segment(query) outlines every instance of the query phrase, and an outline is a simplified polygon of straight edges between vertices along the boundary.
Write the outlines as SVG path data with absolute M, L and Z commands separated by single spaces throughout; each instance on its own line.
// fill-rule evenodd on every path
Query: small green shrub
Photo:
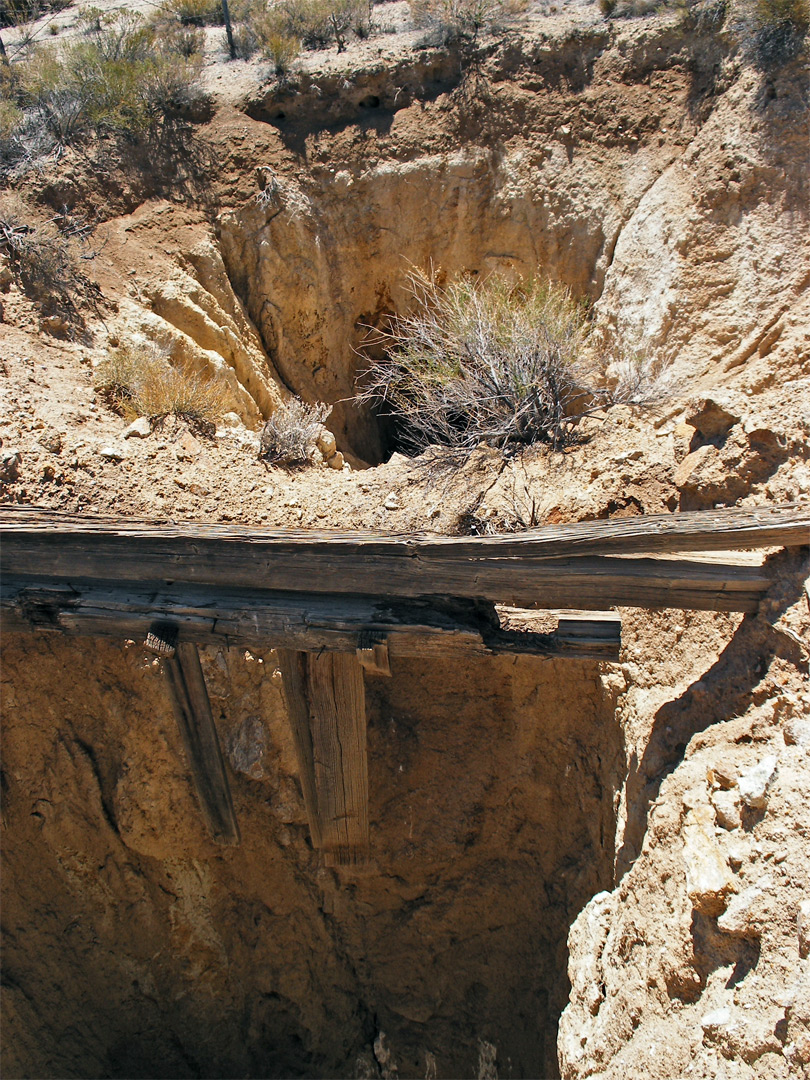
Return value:
M 51 148 L 72 144 L 89 134 L 112 134 L 136 139 L 150 134 L 158 125 L 170 122 L 202 98 L 199 82 L 202 61 L 199 55 L 183 55 L 174 38 L 161 36 L 139 16 L 125 11 L 106 14 L 92 9 L 84 15 L 85 31 L 82 39 L 62 47 L 38 46 L 21 64 L 15 64 L 7 98 L 23 116 L 6 111 L 4 131 L 0 131 L 0 164 L 8 168 L 27 158 L 36 158 Z
M 304 465 L 312 461 L 317 441 L 331 408 L 323 403 L 308 405 L 295 396 L 278 406 L 263 428 L 261 438 L 261 456 L 271 463 L 286 466 Z
M 295 61 L 301 52 L 301 45 L 299 39 L 280 33 L 271 32 L 261 39 L 261 50 L 264 57 L 272 61 L 274 73 L 280 77 L 289 74 Z
M 173 415 L 203 429 L 211 427 L 227 408 L 227 393 L 214 379 L 207 379 L 183 366 L 171 364 L 168 350 L 156 342 L 143 345 L 129 344 L 112 350 L 96 368 L 94 384 L 97 391 L 115 411 L 129 418 L 143 414 L 156 422 Z

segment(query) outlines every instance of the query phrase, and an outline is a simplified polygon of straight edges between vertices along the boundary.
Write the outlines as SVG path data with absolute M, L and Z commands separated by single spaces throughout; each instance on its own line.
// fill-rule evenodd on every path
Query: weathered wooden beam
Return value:
M 196 645 L 188 642 L 179 642 L 172 655 L 163 655 L 162 662 L 175 714 L 201 808 L 213 838 L 218 843 L 228 845 L 239 844 L 240 836 L 223 759 Z
M 326 864 L 345 866 L 363 864 L 368 857 L 369 835 L 365 697 L 362 666 L 354 655 L 343 653 L 298 653 L 281 650 L 278 655 L 283 691 L 291 722 L 298 756 L 302 790 L 309 817 L 313 846 L 322 850 Z
M 323 843 L 309 705 L 307 674 L 307 653 L 279 648 L 276 652 L 278 668 L 282 677 L 282 692 L 287 708 L 299 769 L 299 776 L 310 828 L 311 839 L 314 848 L 321 850 Z
M 297 551 L 323 557 L 355 554 L 429 558 L 433 556 L 567 558 L 576 555 L 679 553 L 689 551 L 722 551 L 810 544 L 810 507 L 793 505 L 722 509 L 559 524 L 510 534 L 474 537 L 449 537 L 426 533 L 388 534 L 361 531 L 269 529 L 223 524 L 181 523 L 81 515 L 17 505 L 0 507 L 0 532 L 5 540 L 16 534 L 33 538 L 36 534 L 84 537 L 99 537 L 166 542 L 176 553 L 182 549 L 170 542 L 237 545 L 249 548 L 254 559 L 261 559 L 267 545 L 278 554 Z
M 524 607 L 604 609 L 614 606 L 666 607 L 753 612 L 770 581 L 759 566 L 665 558 L 586 557 L 567 559 L 538 559 L 527 557 L 465 557 L 433 555 L 429 558 L 345 553 L 327 556 L 315 554 L 305 546 L 293 551 L 267 546 L 141 538 L 136 545 L 131 538 L 101 535 L 86 537 L 49 533 L 24 538 L 15 533 L 3 540 L 4 571 L 10 575 L 45 576 L 64 581 L 103 579 L 163 585 L 182 582 L 217 588 L 257 588 L 276 591 L 353 594 L 413 598 L 437 595 L 477 598 Z
M 554 626 L 535 632 L 538 613 L 524 612 L 518 622 L 513 612 L 507 629 L 502 629 L 494 605 L 459 600 L 401 601 L 372 597 L 207 589 L 189 585 L 150 588 L 112 581 L 63 585 L 48 579 L 23 579 L 4 577 L 0 587 L 0 616 L 4 632 L 44 630 L 67 634 L 141 640 L 158 619 L 174 626 L 181 640 L 224 646 L 355 652 L 385 674 L 385 664 L 403 657 L 446 658 L 455 654 L 484 657 L 510 652 L 565 658 L 618 661 L 620 644 L 620 623 L 616 617 L 610 634 L 601 631 L 598 615 L 589 620 L 596 624 L 594 633 L 562 633 Z

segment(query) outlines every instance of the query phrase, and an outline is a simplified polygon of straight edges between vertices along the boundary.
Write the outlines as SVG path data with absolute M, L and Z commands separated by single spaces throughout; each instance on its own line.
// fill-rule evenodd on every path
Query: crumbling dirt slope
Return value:
M 608 24 L 593 6 L 569 6 L 483 42 L 475 60 L 401 32 L 354 45 L 348 55 L 308 55 L 292 86 L 266 80 L 260 65 L 207 64 L 213 107 L 173 158 L 88 161 L 72 150 L 26 183 L 33 212 L 45 216 L 63 204 L 100 214 L 89 268 L 102 292 L 71 321 L 51 318 L 12 282 L 2 293 L 0 498 L 74 511 L 275 525 L 476 532 L 592 518 L 810 498 L 810 355 L 807 72 L 800 61 L 765 76 L 742 60 L 731 34 L 665 16 Z M 311 846 L 273 653 L 203 649 L 203 662 L 243 835 L 239 848 L 212 846 L 198 811 L 158 663 L 140 645 L 7 634 L 3 650 L 3 1073 L 8 1076 L 456 1076 L 789 1077 L 810 1071 L 807 915 L 808 645 L 807 567 L 800 552 L 769 554 L 773 589 L 758 616 L 624 610 L 620 665 L 499 658 L 462 665 L 404 663 L 389 680 L 367 679 L 372 860 L 362 875 L 324 868 Z M 410 463 L 395 452 L 385 423 L 350 404 L 364 329 L 406 304 L 405 269 L 431 261 L 448 273 L 547 274 L 590 300 L 596 326 L 653 363 L 670 360 L 668 385 L 651 407 L 618 406 L 582 424 L 582 442 L 557 455 L 536 447 L 508 460 L 483 446 L 455 471 Z M 94 389 L 94 368 L 113 346 L 160 339 L 175 358 L 223 385 L 228 411 L 211 434 L 171 420 L 140 438 Z M 281 470 L 258 458 L 260 424 L 289 392 L 334 405 L 329 421 L 347 466 Z

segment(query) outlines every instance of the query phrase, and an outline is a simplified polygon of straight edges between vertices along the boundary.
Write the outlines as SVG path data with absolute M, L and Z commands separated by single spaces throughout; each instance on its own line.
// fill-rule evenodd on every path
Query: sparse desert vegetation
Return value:
M 597 389 L 597 365 L 585 312 L 564 287 L 537 279 L 520 284 L 495 275 L 482 281 L 467 277 L 443 285 L 435 271 L 410 273 L 411 312 L 390 318 L 382 334 L 371 334 L 372 342 L 386 345 L 386 357 L 371 364 L 363 377 L 360 401 L 373 402 L 394 419 L 399 443 L 414 453 L 433 445 L 469 451 L 481 442 L 504 449 L 540 442 L 559 450 L 576 438 L 576 422 L 606 396 Z
M 188 369 L 186 365 L 171 362 L 171 349 L 155 342 L 133 342 L 113 348 L 96 368 L 94 382 L 97 391 L 115 410 L 128 419 L 146 415 L 156 423 L 170 416 L 186 421 L 198 430 L 209 431 L 227 407 L 227 397 L 221 384 L 214 379 L 206 378 Z

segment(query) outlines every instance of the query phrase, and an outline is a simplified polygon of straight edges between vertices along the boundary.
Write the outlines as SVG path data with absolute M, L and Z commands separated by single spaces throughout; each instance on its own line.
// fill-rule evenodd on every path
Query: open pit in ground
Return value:
M 766 77 L 742 61 L 729 34 L 685 27 L 674 15 L 610 26 L 590 8 L 531 18 L 521 31 L 487 43 L 469 73 L 451 51 L 372 40 L 349 57 L 309 58 L 294 95 L 240 67 L 238 93 L 217 89 L 215 115 L 195 130 L 196 157 L 129 170 L 89 168 L 72 152 L 36 183 L 41 205 L 103 206 L 95 271 L 108 305 L 79 335 L 39 325 L 36 308 L 12 285 L 3 296 L 3 380 L 13 406 L 0 419 L 3 450 L 19 452 L 19 467 L 2 481 L 2 498 L 71 510 L 283 525 L 445 531 L 807 498 L 810 377 L 806 72 L 800 61 Z M 807 885 L 807 601 L 801 556 L 772 558 L 774 592 L 758 616 L 626 611 L 621 665 L 500 658 L 461 665 L 408 662 L 388 680 L 368 679 L 371 863 L 361 875 L 325 868 L 311 846 L 273 654 L 203 649 L 203 661 L 244 838 L 237 849 L 213 847 L 199 815 L 160 671 L 138 643 L 67 642 L 55 635 L 7 637 L 3 654 L 4 1074 L 10 1076 L 491 1076 L 693 1076 L 790 1077 L 810 1062 L 806 951 L 797 917 Z M 561 456 L 532 450 L 513 462 L 481 448 L 456 475 L 438 477 L 392 460 L 376 420 L 350 407 L 363 328 L 405 303 L 404 268 L 432 261 L 448 273 L 548 274 L 589 300 L 605 331 L 672 365 L 672 395 L 648 411 L 622 406 L 587 428 L 588 442 Z M 91 366 L 112 344 L 144 335 L 172 340 L 178 358 L 223 380 L 235 417 L 209 441 L 171 423 L 141 441 L 93 394 Z M 258 461 L 258 425 L 288 391 L 335 405 L 329 422 L 350 461 L 376 467 L 287 473 Z M 756 820 L 715 815 L 742 772 L 773 756 L 779 763 L 764 811 Z M 731 875 L 716 896 L 695 891 L 692 860 L 709 848 Z M 724 931 L 722 908 L 754 887 L 758 896 Z M 558 1055 L 556 1027 L 569 998 Z

